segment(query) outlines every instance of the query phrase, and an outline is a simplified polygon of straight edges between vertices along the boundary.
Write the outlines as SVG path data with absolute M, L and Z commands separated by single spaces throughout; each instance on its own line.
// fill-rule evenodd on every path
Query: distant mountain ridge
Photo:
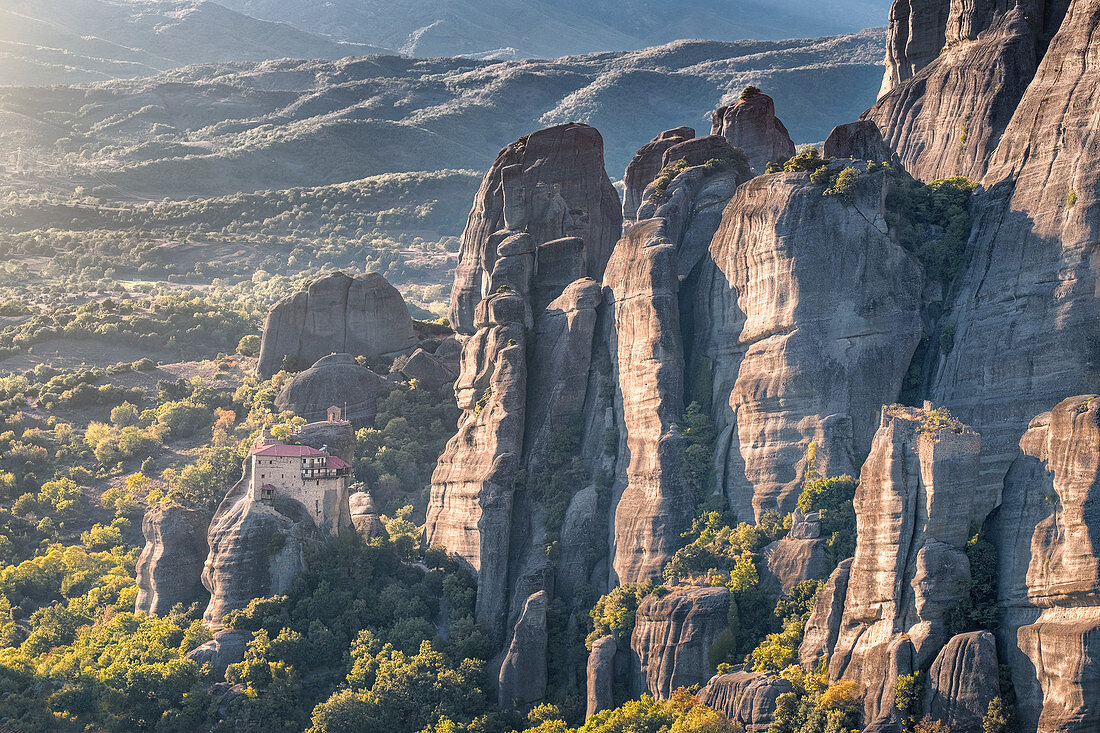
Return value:
M 286 60 L 189 66 L 150 78 L 71 87 L 0 89 L 0 162 L 21 149 L 31 168 L 64 158 L 69 169 L 66 180 L 83 180 L 109 198 L 205 197 L 245 191 L 324 185 L 395 172 L 485 168 L 497 153 L 501 140 L 513 140 L 536 128 L 561 122 L 582 121 L 597 126 L 605 139 L 607 170 L 617 179 L 636 150 L 658 132 L 688 122 L 704 134 L 710 131 L 710 111 L 738 96 L 747 84 L 759 85 L 775 98 L 777 111 L 796 142 L 821 142 L 835 124 L 858 117 L 874 100 L 880 83 L 885 34 L 881 29 L 827 38 L 726 43 L 689 40 L 630 52 L 602 53 L 543 61 L 490 62 L 463 58 L 439 59 L 375 56 L 337 60 Z
M 294 28 L 287 24 L 256 19 L 204 0 L 0 0 L 0 84 L 62 84 L 148 76 L 189 64 L 230 61 L 260 61 L 273 58 L 338 58 L 375 53 L 385 50 L 363 44 L 339 42 Z
M 678 0 L 675 4 L 653 0 L 449 0 L 444 3 L 431 0 L 332 0 L 318 4 L 289 0 L 223 0 L 225 5 L 256 17 L 282 21 L 341 40 L 355 41 L 393 48 L 414 56 L 494 55 L 511 53 L 520 58 L 547 58 L 606 50 L 631 50 L 687 38 L 702 38 L 727 41 L 749 38 L 770 39 L 819 36 L 856 31 L 885 24 L 888 18 L 889 0 L 827 0 L 811 3 L 794 0 Z

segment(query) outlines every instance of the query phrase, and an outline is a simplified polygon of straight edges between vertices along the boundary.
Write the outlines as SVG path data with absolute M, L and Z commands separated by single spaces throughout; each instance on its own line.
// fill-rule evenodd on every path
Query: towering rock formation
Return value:
M 210 515 L 204 511 L 173 505 L 152 507 L 145 515 L 141 526 L 147 543 L 137 563 L 136 571 L 139 590 L 135 605 L 136 611 L 154 615 L 165 615 L 178 603 L 186 605 L 205 599 L 206 593 L 199 578 L 208 550 L 206 535 Z
M 329 407 L 340 407 L 343 418 L 353 423 L 358 428 L 372 426 L 376 410 L 376 402 L 383 390 L 383 380 L 368 368 L 360 365 L 348 354 L 331 354 L 320 359 L 308 369 L 296 375 L 282 390 L 276 398 L 275 405 L 280 411 L 289 410 L 311 422 L 325 421 Z
M 822 660 L 827 661 L 835 645 L 839 634 L 844 612 L 844 607 L 853 558 L 848 558 L 838 564 L 817 596 L 814 607 L 806 623 L 802 642 L 799 649 L 799 662 L 807 672 L 816 672 Z
M 1064 399 L 1052 411 L 1035 417 L 1020 442 L 1020 451 L 1005 480 L 1002 504 L 994 520 L 992 536 L 999 550 L 999 604 L 1005 609 L 998 635 L 1016 690 L 1018 712 L 1026 730 L 1045 733 L 1093 731 L 1100 726 L 1100 551 L 1097 547 L 1100 519 L 1097 508 L 1100 495 L 1100 400 L 1091 395 Z
M 670 130 L 664 131 L 637 151 L 634 157 L 628 165 L 624 174 L 623 217 L 624 223 L 629 224 L 637 220 L 638 212 L 644 201 L 643 192 L 657 177 L 665 165 L 663 161 L 665 151 L 676 144 L 695 138 L 696 134 L 692 127 L 680 127 Z
M 817 471 L 823 475 L 855 474 L 856 458 L 870 448 L 881 405 L 895 400 L 923 330 L 920 318 L 923 273 L 917 261 L 890 238 L 885 220 L 885 199 L 891 182 L 885 173 L 860 174 L 850 200 L 828 195 L 804 173 L 780 173 L 756 178 L 738 188 L 710 247 L 696 294 L 694 355 L 713 375 L 715 413 L 721 433 L 717 449 L 718 484 L 741 519 L 757 516 L 769 507 L 790 511 L 802 485 L 809 443 L 816 443 Z
M 983 722 L 991 701 L 1000 694 L 998 658 L 993 635 L 987 631 L 977 631 L 956 635 L 947 643 L 930 667 L 922 706 L 927 715 L 948 725 L 952 733 L 984 733 Z
M 541 130 L 504 148 L 483 181 L 463 235 L 451 298 L 450 322 L 461 334 L 475 331 L 475 306 L 492 291 L 486 289 L 488 274 L 493 272 L 501 242 L 518 233 L 529 234 L 534 247 L 565 237 L 575 237 L 583 242 L 583 269 L 577 276 L 600 277 L 621 228 L 621 213 L 618 195 L 604 171 L 602 138 L 596 130 L 586 125 L 567 124 Z
M 1100 341 L 1096 325 L 1100 322 L 1095 244 L 1100 238 L 1100 130 L 1094 111 L 1100 104 L 1100 8 L 1095 3 L 1074 1 L 999 143 L 982 185 L 989 189 L 974 200 L 974 233 L 968 248 L 968 264 L 957 279 L 941 330 L 954 330 L 953 348 L 941 354 L 930 388 L 932 400 L 947 407 L 982 433 L 984 485 L 998 488 L 1029 419 L 1069 395 L 1100 391 Z
M 762 173 L 769 162 L 784 162 L 795 154 L 795 147 L 786 128 L 775 115 L 774 102 L 771 97 L 758 91 L 754 93 L 750 89 L 745 92 L 740 100 L 731 105 L 721 107 L 712 114 L 712 135 L 720 135 L 726 138 L 730 144 L 743 150 L 754 172 Z
M 264 378 L 268 378 L 282 367 L 284 360 L 294 368 L 306 368 L 327 354 L 375 355 L 391 353 L 411 348 L 417 343 L 411 317 L 400 293 L 377 272 L 353 277 L 338 271 L 314 281 L 304 290 L 280 300 L 269 314 L 265 323 L 257 372 Z
M 331 482 L 337 487 L 332 496 L 326 491 L 323 507 L 320 499 L 307 506 L 294 498 L 293 492 L 281 493 L 269 499 L 257 495 L 256 464 L 262 459 L 251 455 L 245 460 L 243 477 L 222 500 L 210 524 L 207 537 L 210 550 L 202 570 L 202 582 L 211 595 L 204 616 L 204 624 L 218 626 L 227 613 L 245 607 L 252 599 L 285 593 L 296 576 L 306 569 L 305 554 L 307 546 L 353 529 L 346 480 Z M 306 447 L 321 441 L 346 465 L 350 463 L 355 443 L 354 432 L 349 422 L 306 424 L 295 437 Z M 298 470 L 298 458 L 293 458 L 294 469 Z M 273 476 L 269 480 L 281 484 L 280 479 Z
M 515 707 L 526 708 L 540 702 L 545 698 L 547 678 L 547 609 L 549 597 L 546 591 L 539 591 L 528 598 L 515 625 L 508 650 L 504 658 L 499 672 L 498 703 L 501 708 L 508 709 Z
M 882 409 L 881 424 L 862 470 L 855 500 L 857 523 L 857 546 L 848 581 L 843 617 L 828 668 L 830 680 L 855 679 L 864 688 L 865 730 L 887 730 L 894 715 L 894 686 L 898 676 L 929 667 L 947 640 L 945 613 L 959 598 L 959 589 L 970 576 L 969 563 L 964 550 L 972 525 L 980 525 L 994 504 L 977 492 L 979 436 L 956 421 L 944 419 L 933 412 L 895 406 Z
M 708 660 L 708 651 L 728 625 L 730 594 L 726 587 L 690 587 L 678 589 L 661 598 L 651 595 L 644 598 L 637 611 L 636 622 L 631 641 L 631 649 L 638 660 L 640 671 L 635 687 L 637 693 L 645 692 L 659 699 L 667 699 L 676 688 L 705 683 L 715 672 Z
M 615 675 L 615 658 L 618 650 L 615 636 L 609 635 L 598 639 L 593 643 L 591 652 L 588 658 L 586 672 L 587 687 L 586 706 L 586 719 L 598 712 L 613 707 L 613 690 Z
M 695 697 L 701 703 L 724 714 L 729 720 L 741 724 L 746 733 L 766 733 L 774 719 L 779 696 L 792 691 L 793 687 L 788 680 L 759 673 L 740 671 L 713 677 Z
M 663 219 L 650 219 L 631 226 L 616 247 L 607 270 L 606 279 L 612 323 L 612 379 L 616 386 L 616 413 L 624 446 L 619 452 L 613 508 L 614 523 L 612 567 L 620 584 L 660 578 L 661 569 L 676 549 L 680 535 L 689 525 L 694 505 L 682 472 L 682 444 L 676 424 L 683 412 L 683 347 L 680 337 L 677 293 L 676 250 L 665 242 Z

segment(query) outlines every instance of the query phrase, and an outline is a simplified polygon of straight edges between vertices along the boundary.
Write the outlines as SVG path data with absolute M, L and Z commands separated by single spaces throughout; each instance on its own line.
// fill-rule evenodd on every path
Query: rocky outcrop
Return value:
M 785 679 L 752 672 L 740 671 L 713 677 L 696 696 L 697 701 L 725 715 L 729 720 L 742 725 L 746 733 L 766 733 L 774 719 L 778 697 L 793 690 L 791 683 Z
M 993 635 L 987 631 L 977 631 L 951 637 L 929 669 L 922 708 L 929 717 L 947 724 L 952 733 L 983 733 L 983 719 L 992 700 L 1000 695 L 998 659 Z
M 1100 392 L 1100 352 L 1095 328 L 1100 316 L 1094 246 L 1100 237 L 1100 131 L 1093 112 L 1100 104 L 1100 65 L 1097 61 L 1097 39 L 1100 34 L 1100 10 L 1095 3 L 1073 2 L 998 146 L 983 182 L 987 190 L 973 201 L 974 233 L 968 247 L 968 264 L 956 280 L 943 327 L 955 330 L 950 349 L 941 351 L 930 389 L 931 397 L 974 426 L 983 435 L 983 484 L 997 489 L 1015 453 L 1015 446 L 1030 419 L 1070 395 Z
M 708 660 L 708 651 L 728 625 L 730 594 L 725 587 L 688 587 L 675 589 L 663 597 L 647 596 L 638 607 L 630 647 L 638 662 L 637 692 L 646 692 L 659 699 L 667 699 L 675 689 L 704 683 L 712 677 L 715 671 Z
M 980 179 L 1036 68 L 1035 39 L 1022 11 L 1018 8 L 996 18 L 994 23 L 974 38 L 964 38 L 950 44 L 919 72 L 883 95 L 863 117 L 876 123 L 888 145 L 894 150 L 901 165 L 913 176 L 924 181 L 958 175 Z
M 286 363 L 293 369 L 304 369 L 327 354 L 375 355 L 392 353 L 414 347 L 417 342 L 411 317 L 401 295 L 381 274 L 375 273 L 353 276 L 338 272 L 316 279 L 304 290 L 280 300 L 266 317 L 257 371 L 262 378 L 268 378 Z
M 250 493 L 252 462 L 250 457 L 245 460 L 243 476 L 220 503 L 207 532 L 209 551 L 202 569 L 202 583 L 211 595 L 204 616 L 204 624 L 217 627 L 228 612 L 245 607 L 252 599 L 286 593 L 295 578 L 306 569 L 305 556 L 309 546 L 353 529 L 346 485 L 336 492 L 331 514 L 318 526 L 310 512 L 300 502 L 289 496 L 279 495 L 272 501 L 254 501 Z M 312 423 L 303 426 L 293 435 L 297 443 L 317 448 L 326 447 L 330 453 L 350 462 L 354 454 L 355 434 L 350 422 L 340 421 Z
M 525 357 L 526 337 L 523 325 L 528 304 L 521 295 L 508 291 L 494 294 L 478 304 L 478 331 L 466 341 L 463 353 L 461 375 L 454 385 L 459 408 L 463 410 L 456 435 L 449 441 L 433 473 L 426 525 L 427 544 L 440 544 L 463 559 L 478 575 L 477 618 L 499 634 L 503 634 L 512 506 L 516 475 L 521 466 L 526 400 L 527 365 Z
M 857 545 L 850 571 L 842 622 L 829 665 L 829 679 L 855 679 L 865 688 L 864 723 L 869 731 L 889 726 L 895 714 L 893 688 L 898 676 L 928 667 L 947 641 L 945 614 L 959 598 L 971 573 L 965 550 L 971 526 L 980 525 L 996 500 L 978 493 L 979 436 L 958 422 L 925 410 L 895 406 L 882 408 L 881 424 L 862 470 L 854 502 L 857 520 Z
M 823 659 L 827 661 L 831 655 L 840 632 L 852 562 L 851 557 L 839 563 L 817 596 L 815 604 L 805 625 L 803 638 L 799 650 L 799 662 L 806 671 L 815 672 Z
M 721 107 L 712 114 L 712 135 L 720 135 L 726 138 L 732 146 L 739 148 L 744 152 L 754 172 L 762 173 L 769 162 L 784 162 L 795 154 L 795 147 L 786 128 L 775 115 L 774 102 L 768 95 L 759 92 L 745 96 L 734 104 Z
M 893 151 L 887 146 L 877 125 L 868 119 L 836 126 L 830 133 L 824 144 L 822 154 L 826 158 L 839 158 L 866 161 L 894 162 Z
M 326 419 L 327 410 L 333 406 L 339 407 L 343 418 L 353 423 L 357 427 L 373 426 L 377 400 L 384 389 L 383 379 L 366 367 L 358 364 L 350 354 L 342 353 L 325 356 L 287 383 L 276 398 L 275 405 L 280 411 L 289 410 L 311 422 L 320 422 Z
M 451 365 L 437 355 L 430 353 L 419 347 L 400 368 L 400 375 L 409 380 L 415 379 L 422 385 L 429 388 L 437 388 L 443 385 L 454 381 L 457 376 L 457 371 L 452 370 Z
M 708 247 L 722 219 L 723 211 L 739 185 L 752 176 L 744 153 L 730 146 L 724 137 L 712 135 L 681 142 L 671 147 L 664 153 L 664 166 L 670 166 L 682 161 L 687 166 L 661 189 L 654 183 L 648 186 L 637 214 L 640 220 L 658 218 L 664 220 L 664 236 L 677 250 L 677 274 L 682 278 L 687 277 L 707 254 Z
M 586 719 L 598 712 L 614 707 L 613 694 L 613 686 L 615 678 L 615 658 L 618 650 L 615 636 L 610 635 L 599 638 L 594 642 L 587 661 L 586 677 L 587 687 Z
M 665 151 L 678 143 L 694 138 L 696 134 L 692 127 L 680 127 L 670 130 L 664 131 L 637 151 L 634 157 L 628 165 L 624 174 L 623 215 L 624 223 L 632 223 L 638 219 L 638 211 L 644 200 L 643 193 L 648 185 L 652 183 L 664 167 L 663 159 Z
M 659 578 L 664 565 L 677 548 L 680 533 L 687 528 L 694 506 L 682 470 L 682 444 L 677 425 L 683 411 L 683 349 L 679 328 L 675 248 L 664 243 L 663 220 L 651 218 L 630 227 L 616 247 L 605 276 L 612 331 L 612 380 L 616 387 L 615 403 L 620 439 L 612 508 L 613 516 L 612 568 L 620 584 Z
M 885 173 L 860 174 L 850 200 L 823 195 L 824 187 L 811 182 L 805 173 L 780 173 L 756 178 L 739 187 L 710 246 L 710 261 L 704 262 L 695 302 L 692 371 L 706 370 L 713 375 L 714 413 L 720 430 L 716 458 L 718 484 L 739 518 L 757 517 L 768 507 L 790 512 L 804 481 L 809 444 L 815 443 L 816 469 L 820 475 L 855 474 L 855 457 L 869 450 L 882 404 L 895 401 L 924 328 L 920 319 L 923 272 L 916 260 L 891 239 L 885 218 L 885 199 L 892 183 Z M 862 171 L 867 164 L 850 163 Z
M 213 633 L 213 638 L 184 655 L 195 663 L 201 668 L 209 665 L 212 678 L 216 680 L 224 680 L 225 673 L 230 665 L 238 663 L 244 659 L 248 643 L 252 640 L 253 632 L 235 629 L 223 629 Z
M 881 97 L 917 73 L 936 58 L 945 45 L 947 20 L 951 4 L 943 0 L 895 0 L 891 8 L 887 36 L 886 70 L 880 93 Z
M 206 535 L 210 517 L 207 512 L 175 505 L 153 507 L 145 514 L 142 524 L 146 545 L 137 562 L 136 570 L 138 591 L 135 607 L 136 611 L 158 616 L 166 614 L 177 604 L 189 605 L 197 601 L 205 600 L 206 594 L 200 579 L 204 562 L 208 551 Z
M 999 550 L 999 605 L 1005 610 L 997 635 L 1016 690 L 1018 713 L 1025 729 L 1047 732 L 1096 730 L 1100 725 L 1100 596 L 1100 555 L 1096 538 L 1100 524 L 1097 498 L 1100 494 L 1100 400 L 1091 395 L 1064 399 L 1054 409 L 1035 418 L 1020 442 L 1020 452 L 1005 478 L 1002 504 L 993 523 L 992 536 Z
M 502 709 L 527 708 L 542 701 L 545 697 L 547 680 L 547 608 L 550 596 L 544 591 L 539 591 L 528 598 L 515 625 L 510 644 L 499 671 L 498 704 Z
M 356 532 L 367 542 L 377 538 L 386 536 L 386 531 L 378 511 L 369 493 L 360 491 L 349 495 L 349 506 L 352 524 Z
M 570 280 L 583 276 L 599 279 L 621 228 L 622 217 L 618 195 L 604 171 L 602 138 L 594 128 L 579 124 L 567 124 L 540 130 L 504 148 L 483 181 L 463 234 L 451 297 L 450 323 L 459 333 L 472 333 L 475 329 L 475 307 L 487 295 L 485 275 L 494 271 L 500 245 L 514 234 L 528 234 L 533 247 L 566 237 L 579 238 L 583 249 L 583 269 Z
M 799 583 L 808 580 L 825 580 L 833 568 L 828 555 L 828 539 L 820 537 L 820 527 L 814 514 L 808 522 L 796 509 L 796 520 L 788 535 L 764 547 L 761 553 L 764 562 L 760 570 L 761 587 L 771 596 L 777 598 L 787 593 Z

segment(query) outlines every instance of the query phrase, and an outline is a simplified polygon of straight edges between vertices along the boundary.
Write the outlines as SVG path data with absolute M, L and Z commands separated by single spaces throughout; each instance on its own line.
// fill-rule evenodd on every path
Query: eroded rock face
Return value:
M 801 538 L 785 537 L 766 546 L 762 551 L 764 565 L 761 569 L 761 585 L 773 597 L 778 597 L 789 592 L 797 584 L 806 580 L 823 580 L 828 576 L 832 568 L 827 553 L 827 538 Z
M 311 422 L 320 422 L 326 419 L 327 410 L 333 406 L 340 407 L 343 418 L 351 422 L 357 427 L 372 426 L 376 410 L 376 403 L 384 388 L 384 381 L 371 370 L 358 364 L 350 354 L 331 354 L 320 359 L 311 367 L 298 374 L 286 385 L 276 398 L 275 405 L 280 411 L 289 410 Z
M 772 98 L 762 93 L 757 93 L 730 105 L 719 108 L 712 115 L 712 135 L 722 135 L 733 146 L 743 150 L 754 172 L 762 173 L 769 162 L 784 162 L 795 154 L 795 146 L 782 122 L 776 117 Z
M 187 605 L 205 599 L 206 594 L 201 581 L 202 568 L 208 552 L 206 533 L 210 518 L 207 512 L 176 506 L 158 506 L 150 509 L 144 516 L 142 529 L 147 543 L 136 565 L 138 592 L 135 607 L 136 611 L 158 616 L 168 613 L 178 602 Z
M 1100 521 L 1097 499 L 1100 493 L 1100 401 L 1091 395 L 1064 399 L 1054 409 L 1035 418 L 1020 442 L 1020 452 L 1005 478 L 1002 504 L 993 523 L 992 537 L 999 550 L 999 604 L 1005 611 L 998 633 L 1016 687 L 1018 712 L 1026 730 L 1047 732 L 1096 730 L 1100 723 L 1100 559 L 1096 538 Z
M 628 165 L 624 175 L 623 217 L 624 223 L 632 223 L 638 219 L 637 213 L 644 200 L 643 191 L 658 175 L 664 166 L 663 157 L 666 150 L 680 142 L 694 138 L 696 134 L 694 129 L 689 127 L 680 127 L 670 130 L 664 131 L 637 151 L 634 157 Z
M 614 636 L 609 635 L 596 640 L 588 657 L 586 674 L 587 686 L 587 696 L 586 719 L 600 711 L 613 708 L 613 687 L 615 675 L 615 657 L 618 650 L 616 641 Z
M 294 368 L 305 368 L 328 354 L 377 355 L 395 352 L 414 347 L 417 342 L 411 317 L 400 293 L 379 273 L 369 273 L 352 277 L 338 271 L 314 281 L 306 289 L 279 301 L 267 316 L 257 370 L 262 378 L 268 378 L 280 369 L 285 360 Z
M 857 547 L 850 571 L 842 622 L 829 665 L 829 679 L 856 679 L 865 689 L 865 726 L 881 726 L 894 719 L 893 688 L 897 676 L 927 667 L 947 641 L 944 613 L 960 598 L 960 589 L 971 575 L 965 548 L 972 525 L 980 525 L 992 507 L 990 498 L 977 493 L 980 436 L 958 423 L 937 423 L 932 412 L 896 406 L 882 408 L 881 424 L 862 470 L 854 502 L 857 520 Z
M 546 614 L 550 596 L 544 591 L 539 591 L 528 598 L 516 623 L 509 647 L 499 673 L 498 697 L 499 705 L 502 709 L 526 708 L 542 701 L 545 697 L 547 678 L 547 659 L 546 655 L 547 637 Z
M 222 629 L 213 634 L 213 638 L 184 655 L 202 667 L 209 664 L 214 678 L 224 680 L 225 673 L 230 665 L 243 661 L 247 647 L 253 636 L 253 632 L 234 629 Z
M 472 333 L 475 329 L 475 306 L 491 291 L 485 288 L 488 273 L 494 272 L 500 244 L 510 236 L 521 233 L 529 234 L 533 247 L 566 237 L 579 238 L 583 248 L 583 270 L 568 281 L 583 276 L 599 279 L 621 228 L 622 215 L 618 195 L 604 171 L 602 138 L 595 129 L 586 125 L 567 124 L 541 130 L 504 148 L 483 181 L 463 235 L 451 298 L 450 322 L 459 333 Z
M 890 184 L 884 173 L 860 174 L 851 204 L 827 195 L 802 172 L 757 177 L 739 187 L 712 242 L 696 293 L 694 369 L 713 372 L 714 412 L 721 433 L 717 442 L 718 483 L 739 518 L 757 517 L 769 507 L 791 512 L 803 482 L 808 444 L 816 443 L 817 471 L 822 475 L 855 474 L 853 457 L 867 452 L 878 423 L 880 405 L 895 400 L 923 330 L 920 315 L 923 274 L 919 263 L 890 238 L 885 221 L 885 198 Z
M 806 623 L 802 642 L 799 649 L 799 662 L 807 672 L 815 672 L 822 659 L 827 660 L 831 655 L 840 632 L 852 562 L 852 557 L 839 563 L 818 595 L 813 609 Z
M 893 152 L 884 141 L 877 125 L 869 120 L 861 120 L 837 126 L 830 133 L 824 144 L 822 152 L 823 157 L 885 162 L 894 160 Z
M 410 380 L 415 379 L 421 384 L 429 388 L 436 388 L 455 380 L 457 372 L 452 370 L 450 364 L 443 359 L 418 347 L 400 369 L 401 375 Z
M 932 718 L 948 725 L 952 733 L 983 733 L 982 722 L 991 701 L 1000 694 L 998 660 L 994 636 L 987 631 L 976 631 L 952 637 L 937 656 L 928 673 L 928 682 L 925 688 L 923 710 Z
M 678 537 L 689 524 L 694 505 L 683 474 L 681 441 L 677 425 L 683 411 L 683 349 L 679 329 L 675 248 L 663 242 L 663 219 L 649 219 L 630 227 L 615 249 L 605 279 L 612 323 L 612 381 L 617 385 L 616 404 L 620 441 L 612 509 L 614 518 L 612 568 L 620 584 L 658 578 L 665 563 L 677 549 Z
M 349 505 L 352 524 L 356 532 L 367 542 L 387 534 L 378 511 L 369 493 L 363 492 L 356 492 L 349 495 Z
M 691 587 L 678 589 L 661 598 L 647 596 L 639 606 L 630 646 L 639 663 L 638 690 L 665 700 L 676 688 L 705 683 L 713 676 L 714 670 L 707 659 L 708 651 L 728 625 L 730 594 L 725 587 Z
M 763 673 L 740 671 L 713 677 L 696 696 L 697 701 L 722 713 L 730 720 L 741 724 L 747 733 L 766 733 L 774 718 L 778 696 L 793 690 L 791 683 L 783 678 L 769 676 Z
M 916 74 L 936 57 L 945 44 L 947 20 L 950 10 L 950 2 L 943 0 L 895 0 L 890 11 L 887 39 L 886 71 L 880 93 L 880 97 Z
M 989 159 L 1035 71 L 1035 40 L 1023 12 L 1017 8 L 1007 14 L 997 16 L 994 23 L 973 38 L 965 37 L 949 45 L 919 72 L 883 95 L 863 117 L 876 123 L 905 170 L 915 177 L 925 181 L 957 175 L 980 179 L 985 172 Z
M 1094 243 L 1100 239 L 1100 131 L 1093 112 L 1100 103 L 1100 67 L 1096 44 L 1100 33 L 1100 10 L 1095 3 L 1074 1 L 995 151 L 983 184 L 988 189 L 973 201 L 974 235 L 968 246 L 968 263 L 955 282 L 948 328 L 955 328 L 954 347 L 941 357 L 931 386 L 931 397 L 982 432 L 984 484 L 997 488 L 1015 454 L 1015 446 L 1030 419 L 1070 395 L 1100 392 L 1100 362 L 1096 326 L 1100 316 Z

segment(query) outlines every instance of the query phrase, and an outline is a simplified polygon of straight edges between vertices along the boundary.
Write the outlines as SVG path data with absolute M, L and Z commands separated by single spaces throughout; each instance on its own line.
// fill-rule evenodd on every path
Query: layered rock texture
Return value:
M 546 591 L 539 591 L 528 598 L 515 625 L 508 650 L 503 660 L 499 674 L 498 699 L 500 707 L 507 709 L 514 707 L 526 708 L 543 700 L 546 692 L 547 660 L 546 654 L 547 638 L 547 609 L 549 597 Z
M 970 577 L 970 566 L 964 550 L 973 524 L 980 525 L 993 505 L 977 492 L 979 436 L 956 421 L 941 422 L 933 412 L 893 406 L 882 410 L 881 424 L 862 470 L 856 495 L 857 545 L 848 580 L 842 620 L 828 666 L 829 678 L 857 680 L 865 689 L 865 724 L 868 730 L 880 730 L 894 723 L 894 686 L 898 677 L 928 667 L 947 641 L 945 614 L 959 596 L 959 590 Z
M 767 507 L 791 511 L 807 468 L 807 448 L 816 444 L 817 471 L 823 475 L 854 474 L 856 456 L 867 452 L 877 426 L 880 406 L 896 399 L 923 330 L 920 314 L 923 273 L 916 260 L 890 238 L 884 208 L 890 181 L 884 172 L 860 175 L 850 201 L 827 195 L 802 172 L 759 176 L 738 188 L 712 241 L 695 296 L 695 355 L 713 375 L 715 413 L 722 431 L 717 448 L 718 484 L 739 517 L 759 516 Z
M 677 589 L 663 597 L 647 596 L 639 606 L 630 646 L 638 661 L 640 671 L 636 680 L 636 691 L 649 693 L 659 699 L 667 698 L 676 688 L 705 683 L 715 672 L 708 660 L 708 651 L 727 627 L 731 593 L 724 587 L 689 587 Z
M 472 333 L 475 329 L 475 307 L 489 292 L 487 279 L 500 255 L 498 248 L 505 239 L 516 233 L 528 233 L 533 248 L 566 237 L 575 237 L 583 243 L 583 266 L 579 275 L 600 276 L 620 231 L 622 215 L 618 195 L 604 171 L 602 138 L 596 130 L 586 125 L 568 124 L 541 130 L 504 148 L 483 181 L 463 234 L 451 298 L 450 323 L 461 333 Z
M 265 323 L 258 366 L 260 377 L 267 378 L 287 364 L 293 369 L 304 369 L 328 354 L 376 355 L 393 353 L 414 347 L 417 342 L 411 317 L 401 295 L 380 273 L 369 273 L 354 277 L 338 272 L 323 277 L 311 283 L 306 289 L 280 300 L 269 314 Z
M 1096 498 L 1100 487 L 1100 400 L 1091 395 L 1064 399 L 1054 409 L 1035 418 L 1020 442 L 1020 451 L 1005 480 L 1002 504 L 995 518 L 992 532 L 1000 557 L 999 604 L 1006 610 L 998 633 L 1017 693 L 1018 711 L 1026 729 L 1046 732 L 1095 730 L 1100 724 L 1100 645 L 1100 556 L 1096 538 L 1100 521 Z
M 135 605 L 136 611 L 154 615 L 165 615 L 177 604 L 189 605 L 207 597 L 199 577 L 208 551 L 206 535 L 211 516 L 206 512 L 174 505 L 151 508 L 145 516 L 141 527 L 147 543 L 137 563 L 136 571 L 139 590 Z
M 994 637 L 987 631 L 977 631 L 953 636 L 931 665 L 922 706 L 929 716 L 948 725 L 952 732 L 967 733 L 984 733 L 983 720 L 993 699 L 1000 695 L 998 659 Z
M 627 167 L 624 175 L 623 214 L 624 223 L 633 223 L 637 218 L 638 211 L 644 201 L 643 192 L 651 184 L 665 166 L 664 157 L 665 151 L 679 143 L 696 137 L 695 129 L 688 127 L 680 127 L 663 132 L 637 151 L 634 157 Z
M 742 725 L 746 733 L 766 733 L 774 720 L 778 697 L 793 690 L 790 682 L 782 678 L 769 676 L 765 674 L 741 671 L 713 677 L 695 697 L 698 701 L 722 713 L 730 720 Z
M 769 162 L 783 162 L 794 155 L 795 147 L 786 128 L 775 115 L 774 102 L 768 95 L 758 92 L 744 95 L 737 103 L 717 109 L 712 116 L 712 135 L 722 135 L 734 146 L 743 150 L 754 171 L 762 173 Z

